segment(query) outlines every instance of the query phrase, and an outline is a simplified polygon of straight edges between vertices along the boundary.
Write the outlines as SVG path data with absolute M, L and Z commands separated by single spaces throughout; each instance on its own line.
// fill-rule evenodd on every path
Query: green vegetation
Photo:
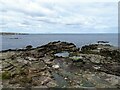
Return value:
M 10 79 L 11 77 L 11 76 L 10 72 L 6 71 L 2 73 L 2 79 Z

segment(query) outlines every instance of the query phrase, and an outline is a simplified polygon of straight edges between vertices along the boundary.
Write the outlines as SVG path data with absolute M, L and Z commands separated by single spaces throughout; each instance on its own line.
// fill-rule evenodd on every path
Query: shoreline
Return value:
M 108 43 L 97 43 L 97 42 L 99 42 L 98 40 L 96 43 L 94 43 L 88 44 L 85 45 L 101 45 L 109 46 L 113 47 L 117 49 L 120 49 L 120 47 L 119 47 L 111 44 L 110 45 L 108 41 L 101 41 L 104 42 L 108 42 Z M 2 50 L 1 48 L 0 53 L 2 52 L 13 51 L 26 51 L 28 49 L 25 47 L 29 46 L 28 44 L 27 46 L 24 47 L 26 48 L 19 48 L 15 49 L 17 48 L 11 49 L 12 48 Z M 44 45 L 33 47 L 31 44 L 30 46 L 32 46 L 31 50 L 37 49 L 38 48 L 44 46 Z M 81 47 L 86 46 L 84 45 L 83 45 L 79 47 L 75 46 L 78 48 L 83 48 Z M 58 41 L 52 41 L 55 42 L 60 42 Z M 50 43 L 49 41 L 48 43 Z M 62 41 L 61 40 L 61 42 L 62 42 Z
M 33 88 L 38 87 L 44 87 L 49 88 L 54 87 L 54 88 L 58 87 L 63 88 L 85 88 L 83 87 L 90 88 L 88 87 L 97 88 L 119 88 L 120 84 L 119 85 L 120 77 L 120 71 L 119 73 L 120 62 L 119 58 L 120 54 L 120 50 L 116 49 L 115 47 L 108 44 L 104 45 L 105 44 L 95 44 L 85 45 L 80 48 L 76 47 L 77 46 L 73 44 L 75 43 L 57 41 L 55 42 L 50 42 L 47 44 L 34 48 L 30 45 L 26 46 L 26 49 L 8 50 L 0 52 L 1 55 L 2 53 L 1 61 L 2 59 L 2 83 L 3 87 L 9 88 L 14 87 L 29 87 L 30 89 L 31 85 Z

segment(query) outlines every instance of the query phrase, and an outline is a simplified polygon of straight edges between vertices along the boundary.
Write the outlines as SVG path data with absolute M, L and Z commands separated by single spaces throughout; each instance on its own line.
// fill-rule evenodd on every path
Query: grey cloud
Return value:
M 69 30 L 70 28 L 74 29 L 74 28 L 79 31 L 80 28 L 91 28 L 96 29 L 94 28 L 104 29 L 104 27 L 108 27 L 109 26 L 113 27 L 116 26 L 116 21 L 115 17 L 117 16 L 117 11 L 115 11 L 116 7 L 116 4 L 112 3 L 78 3 L 74 1 L 74 3 L 69 3 L 69 1 L 64 3 L 58 3 L 54 1 L 53 3 L 48 2 L 40 3 L 39 0 L 17 0 L 21 2 L 20 3 L 15 0 L 11 0 L 13 2 L 10 2 L 10 0 L 2 0 L 0 2 L 0 7 L 2 7 L 2 9 L 0 11 L 4 16 L 4 18 L 1 18 L 5 21 L 1 23 L 0 24 L 4 24 L 4 26 L 11 28 L 19 26 L 23 27 L 23 29 L 27 27 L 31 27 L 32 29 L 36 28 L 37 29 L 42 29 L 43 31 L 46 30 L 49 32 L 52 32 L 48 30 L 50 30 L 54 29 L 58 30 L 60 28 L 62 33 L 63 28 L 64 30 Z M 28 5 L 29 3 L 30 5 L 30 6 Z M 113 11 L 115 12 L 112 12 Z M 111 19 L 108 19 L 109 18 Z M 111 21 L 113 22 L 110 22 Z M 55 28 L 52 28 L 53 27 Z

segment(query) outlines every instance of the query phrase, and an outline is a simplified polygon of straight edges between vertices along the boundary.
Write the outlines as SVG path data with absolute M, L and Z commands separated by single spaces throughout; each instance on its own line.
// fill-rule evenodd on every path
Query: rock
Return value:
M 12 39 L 20 39 L 17 37 L 13 38 L 9 38 Z
M 28 61 L 21 58 L 22 59 L 18 59 L 16 60 L 20 63 L 28 64 Z
M 11 77 L 11 73 L 7 71 L 5 71 L 2 73 L 2 77 L 3 81 L 5 79 L 10 79 Z
M 81 52 L 84 53 L 88 53 L 86 54 L 90 53 L 94 53 L 93 49 L 94 50 L 97 50 L 97 46 L 99 45 L 95 44 L 92 44 L 90 45 L 86 45 L 81 48 Z
M 47 85 L 46 84 L 51 81 L 51 78 L 48 77 L 40 83 L 43 85 Z
M 45 56 L 47 57 L 43 57 L 42 59 L 47 65 L 51 65 L 53 63 L 52 60 L 53 62 L 53 57 L 49 56 Z
M 104 79 L 113 85 L 119 84 L 120 80 L 120 77 L 113 75 L 108 75 L 106 79 Z
M 61 67 L 58 65 L 53 65 L 52 67 L 55 69 L 59 69 Z
M 32 45 L 28 45 L 27 47 L 26 45 L 26 49 L 30 50 L 30 48 L 31 50 L 33 46 Z
M 47 86 L 50 87 L 56 87 L 58 85 L 54 82 L 56 81 L 51 81 L 47 83 Z
M 67 51 L 74 51 L 78 50 L 74 44 L 73 43 L 63 42 L 58 41 L 56 42 L 51 42 L 47 44 L 37 48 L 41 48 L 39 50 L 39 52 L 47 53 L 50 54 L 48 53 L 54 54 L 58 52 Z
M 35 61 L 36 59 L 37 58 L 30 57 L 26 57 L 26 59 L 28 59 L 30 61 Z
M 73 65 L 80 67 L 83 67 L 84 66 L 86 62 L 84 61 L 82 56 L 74 56 L 69 58 L 72 59 L 73 63 Z
M 100 43 L 109 43 L 109 41 L 97 41 L 98 45 Z
M 65 77 L 64 79 L 66 80 L 69 79 Z
M 100 59 L 99 59 L 92 57 L 90 60 L 91 62 L 99 64 L 101 62 Z
M 69 55 L 69 53 L 67 52 L 62 52 L 54 54 L 55 56 L 60 57 L 68 57 Z
M 99 66 L 93 66 L 94 70 L 95 68 L 96 70 L 102 68 Z
M 120 51 L 118 50 L 111 50 L 107 48 L 103 48 L 105 49 L 101 49 L 100 52 L 101 55 L 114 58 L 114 59 L 118 59 L 120 55 Z
M 72 61 L 79 61 L 83 59 L 83 57 L 81 56 L 72 56 L 74 57 L 69 57 L 69 58 L 74 60 Z

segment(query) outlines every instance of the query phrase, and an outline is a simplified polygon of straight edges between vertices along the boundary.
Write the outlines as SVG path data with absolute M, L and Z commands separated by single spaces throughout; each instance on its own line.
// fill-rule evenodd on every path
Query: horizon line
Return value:
M 0 32 L 0 34 L 4 33 L 9 34 L 35 34 L 33 35 L 42 34 L 119 34 L 119 32 L 115 33 L 117 32 L 112 33 L 114 32 L 106 33 L 108 32 L 102 33 L 104 32 L 99 33 L 101 32 L 97 33 L 98 32 L 92 33 L 34 33 L 22 32 Z

